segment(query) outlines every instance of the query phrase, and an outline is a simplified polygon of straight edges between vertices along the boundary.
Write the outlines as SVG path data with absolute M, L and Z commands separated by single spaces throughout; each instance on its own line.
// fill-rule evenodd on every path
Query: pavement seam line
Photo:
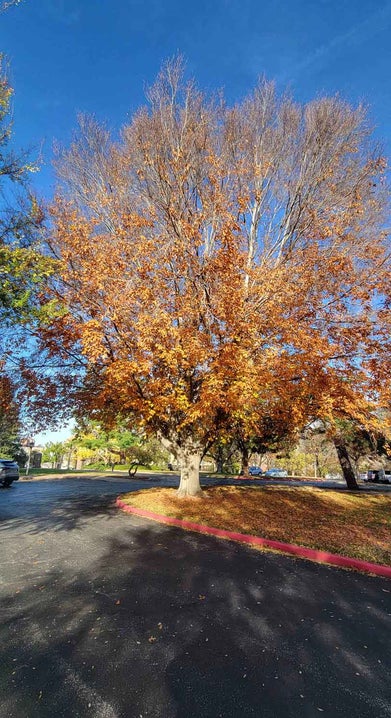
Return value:
M 183 528 L 200 533 L 214 536 L 252 545 L 257 545 L 286 553 L 316 562 L 373 574 L 391 579 L 391 567 L 324 551 L 251 535 L 212 527 L 205 525 L 155 513 L 147 510 L 131 506 L 118 497 L 115 504 L 122 510 L 137 516 L 153 520 L 158 522 Z

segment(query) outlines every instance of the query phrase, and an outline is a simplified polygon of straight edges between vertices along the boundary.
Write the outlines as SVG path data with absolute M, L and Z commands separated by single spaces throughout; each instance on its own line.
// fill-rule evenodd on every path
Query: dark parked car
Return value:
M 7 488 L 15 481 L 19 479 L 19 468 L 17 463 L 11 459 L 0 459 L 0 486 Z

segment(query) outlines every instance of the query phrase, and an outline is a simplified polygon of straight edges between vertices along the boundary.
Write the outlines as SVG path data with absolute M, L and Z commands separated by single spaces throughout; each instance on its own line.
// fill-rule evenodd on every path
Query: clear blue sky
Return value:
M 144 87 L 154 79 L 162 62 L 179 51 L 186 57 L 189 72 L 204 89 L 224 88 L 229 101 L 240 98 L 253 86 L 259 73 L 275 79 L 281 87 L 289 84 L 298 100 L 306 100 L 320 93 L 340 93 L 354 102 L 362 99 L 369 104 L 377 133 L 384 140 L 387 154 L 391 156 L 391 130 L 388 123 L 391 113 L 391 4 L 390 0 L 214 0 L 200 0 L 196 3 L 174 0 L 22 0 L 21 4 L 0 16 L 0 47 L 10 59 L 12 81 L 15 88 L 14 113 L 14 137 L 18 145 L 30 146 L 43 144 L 45 165 L 36 180 L 37 187 L 50 196 L 52 180 L 50 166 L 53 138 L 68 141 L 78 111 L 93 112 L 116 130 L 143 100 Z
M 43 146 L 43 169 L 34 178 L 36 188 L 50 198 L 53 182 L 51 159 L 53 140 L 68 141 L 79 111 L 93 112 L 116 131 L 144 99 L 144 87 L 153 81 L 163 61 L 179 52 L 187 59 L 188 73 L 205 89 L 224 88 L 228 101 L 239 99 L 251 89 L 260 73 L 275 79 L 280 87 L 289 86 L 298 100 L 305 101 L 319 94 L 338 92 L 354 103 L 363 100 L 369 105 L 377 136 L 384 140 L 385 152 L 391 156 L 391 0 L 206 0 L 191 3 L 178 0 L 23 0 L 20 5 L 0 15 L 0 49 L 9 57 L 12 83 L 15 89 L 14 108 L 14 139 L 17 146 Z

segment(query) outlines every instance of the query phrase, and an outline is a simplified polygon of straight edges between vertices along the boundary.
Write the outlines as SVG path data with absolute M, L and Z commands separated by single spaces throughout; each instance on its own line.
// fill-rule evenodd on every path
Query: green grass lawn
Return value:
M 28 475 L 29 477 L 52 476 L 78 475 L 89 474 L 102 474 L 115 475 L 116 472 L 128 472 L 129 465 L 119 465 L 115 467 L 113 473 L 110 467 L 102 468 L 95 468 L 90 466 L 80 469 L 62 469 L 50 468 L 30 469 Z M 139 466 L 137 472 L 161 473 L 161 470 L 157 469 L 152 469 L 145 466 Z M 20 472 L 21 477 L 25 476 L 25 469 L 21 467 Z
M 28 473 L 29 476 L 42 476 L 56 474 L 62 475 L 69 474 L 78 474 L 95 472 L 95 470 L 87 469 L 71 469 L 41 468 L 39 469 L 30 469 Z M 25 469 L 21 467 L 20 472 L 21 476 L 25 475 Z

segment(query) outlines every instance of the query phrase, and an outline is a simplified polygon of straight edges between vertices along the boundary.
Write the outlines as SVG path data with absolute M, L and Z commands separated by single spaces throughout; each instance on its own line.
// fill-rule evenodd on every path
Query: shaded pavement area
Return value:
M 142 481 L 69 479 L 56 481 L 24 482 L 0 493 L 0 718 L 129 718 L 231 718 L 251 716 L 277 718 L 354 715 L 363 718 L 391 717 L 390 631 L 391 625 L 391 582 L 283 556 L 145 521 L 119 512 L 112 502 L 119 493 L 146 486 Z M 158 485 L 158 478 L 148 485 Z

